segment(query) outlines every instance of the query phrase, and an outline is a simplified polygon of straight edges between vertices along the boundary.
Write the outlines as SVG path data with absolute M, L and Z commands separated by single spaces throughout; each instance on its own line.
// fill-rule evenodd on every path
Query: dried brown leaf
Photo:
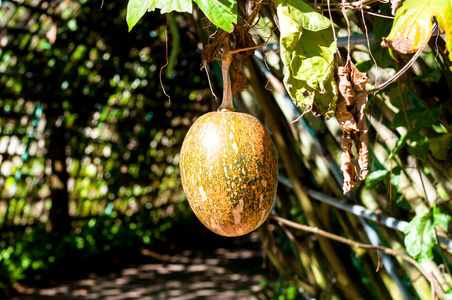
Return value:
M 232 86 L 232 94 L 234 95 L 235 93 L 244 91 L 248 89 L 248 87 L 246 84 L 245 77 L 242 72 L 241 69 L 241 62 L 240 62 L 235 59 L 233 62 L 233 66 L 235 73 L 234 80 Z
M 339 81 L 338 88 L 340 92 L 336 110 L 336 117 L 344 132 L 353 132 L 358 130 L 356 122 L 352 113 L 353 106 L 355 101 L 355 93 L 353 89 L 352 84 L 350 81 L 350 65 L 348 64 L 344 67 L 338 67 L 338 73 Z
M 360 179 L 364 181 L 369 172 L 368 169 L 368 129 L 367 122 L 365 116 L 365 110 L 367 105 L 368 99 L 368 94 L 366 90 L 365 91 L 365 86 L 368 82 L 366 74 L 360 73 L 354 65 L 352 68 L 353 88 L 356 94 L 356 99 L 355 106 L 356 110 L 355 114 L 356 120 L 358 127 L 357 137 L 358 139 L 356 148 L 358 153 L 358 163 L 360 167 Z
M 214 42 L 205 46 L 202 53 L 202 58 L 203 62 L 205 62 L 209 63 L 215 61 L 218 55 L 219 55 L 224 44 L 229 35 L 229 33 L 224 31 L 220 29 L 218 29 L 218 31 L 216 35 L 215 34 Z
M 368 128 L 366 119 L 364 114 L 367 103 L 367 93 L 365 94 L 358 94 L 363 96 L 357 102 L 357 114 L 359 114 L 358 129 L 359 129 L 358 134 L 357 150 L 358 154 L 358 163 L 360 167 L 360 179 L 365 180 L 369 172 L 368 167 L 369 163 L 368 152 Z
M 340 92 L 338 102 L 336 109 L 336 117 L 343 130 L 343 135 L 341 141 L 342 146 L 341 167 L 344 176 L 343 189 L 344 194 L 348 193 L 357 183 L 357 174 L 356 167 L 350 162 L 354 157 L 352 153 L 353 141 L 357 140 L 358 163 L 360 167 L 360 176 L 361 180 L 366 179 L 368 172 L 368 128 L 365 116 L 365 109 L 367 104 L 368 96 L 365 86 L 367 82 L 367 75 L 359 72 L 349 59 L 346 65 L 338 68 L 338 87 Z
M 246 63 L 247 59 L 250 55 L 254 55 L 254 49 L 239 52 L 234 55 L 233 67 L 235 72 L 235 75 L 233 83 L 233 89 L 232 93 L 241 92 L 248 88 L 245 81 L 245 77 L 242 73 L 241 68 L 242 68 L 242 64 Z M 234 30 L 231 35 L 231 38 L 233 46 L 233 50 L 246 49 L 254 47 L 256 45 L 252 37 L 247 28 L 241 25 L 234 25 Z
M 350 80 L 351 68 L 350 64 L 352 63 L 347 62 L 347 64 L 343 67 L 339 67 L 338 69 L 339 83 L 339 89 L 340 93 L 345 100 L 347 106 L 353 105 L 354 101 L 355 93 L 353 89 L 351 81 Z
M 351 162 L 353 155 L 348 151 L 343 151 L 341 155 L 341 172 L 342 170 L 344 177 L 343 188 L 343 192 L 344 196 L 346 194 L 356 185 L 357 181 L 357 175 L 356 168 Z

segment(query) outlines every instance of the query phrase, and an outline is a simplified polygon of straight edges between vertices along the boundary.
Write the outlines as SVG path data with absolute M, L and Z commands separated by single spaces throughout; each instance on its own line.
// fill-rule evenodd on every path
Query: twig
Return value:
M 356 34 L 351 37 L 350 40 L 352 46 L 359 45 L 366 45 L 367 43 L 367 39 L 365 34 Z M 266 45 L 260 49 L 264 52 L 269 51 L 279 51 L 280 49 L 280 44 L 278 43 L 267 43 L 269 44 L 264 44 Z M 338 37 L 336 40 L 337 47 L 341 48 L 342 47 L 347 47 L 347 45 L 348 37 Z M 372 33 L 371 32 L 368 36 L 369 41 L 371 44 L 375 44 L 375 39 Z
M 210 89 L 211 92 L 214 97 L 215 101 L 218 101 L 218 98 L 213 89 L 213 88 L 210 77 L 208 69 L 208 66 L 206 62 L 203 62 L 201 68 L 201 72 L 204 69 L 206 73 Z
M 420 55 L 424 49 L 427 45 L 426 43 L 424 46 L 419 49 L 405 66 L 383 84 L 369 91 L 368 90 L 368 94 L 374 94 L 384 88 L 388 86 L 395 81 L 409 69 Z M 434 23 L 432 29 L 432 33 L 436 32 L 437 27 L 436 23 Z
M 406 65 L 395 74 L 389 79 L 385 82 L 379 86 L 369 91 L 368 90 L 368 94 L 374 94 L 381 90 L 385 88 L 394 82 L 409 69 L 420 55 L 426 46 L 425 44 L 424 46 L 417 51 Z
M 361 10 L 361 14 L 363 25 L 364 25 L 365 33 L 367 44 L 369 51 L 370 56 L 372 59 L 376 67 L 376 76 L 375 81 L 377 85 L 378 83 L 378 65 L 372 53 L 370 45 L 370 42 L 368 30 L 365 17 L 364 16 L 364 10 Z
M 394 17 L 393 16 L 389 16 L 376 13 L 368 11 L 363 10 L 363 12 L 368 14 L 371 15 L 378 17 L 389 19 L 392 19 L 393 21 Z
M 349 204 L 332 197 L 326 195 L 322 193 L 309 188 L 305 188 L 307 193 L 310 198 L 326 203 L 336 208 L 346 211 L 355 215 L 359 217 L 365 218 L 373 221 L 379 224 L 399 231 L 404 232 L 405 228 L 408 224 L 408 222 L 374 212 L 360 205 L 353 204 Z M 442 236 L 438 236 L 438 240 L 439 244 L 447 248 L 452 249 L 452 240 L 449 239 Z M 291 182 L 288 178 L 280 175 L 278 178 L 279 183 L 282 184 L 290 189 L 294 188 Z
M 355 215 L 361 217 L 371 220 L 377 223 L 396 230 L 403 232 L 408 223 L 397 219 L 380 214 L 374 212 L 362 206 L 354 204 L 349 204 L 314 190 L 306 188 L 306 192 L 310 198 L 314 199 L 323 203 L 325 203 L 339 209 L 346 211 Z M 290 188 L 293 186 L 289 179 L 281 176 L 279 176 L 279 182 L 284 185 Z
M 418 158 L 414 156 L 416 168 L 418 172 L 419 177 L 424 194 L 425 198 L 425 204 L 429 209 L 430 211 L 431 207 L 428 197 L 428 193 L 427 193 L 425 185 L 420 168 Z M 398 89 L 401 101 L 401 104 L 404 115 L 405 121 L 407 125 L 408 131 L 412 130 L 409 118 L 408 117 L 407 111 L 406 107 L 404 94 L 403 94 L 401 85 L 402 84 L 398 83 Z
M 336 6 L 345 7 L 349 9 L 361 9 L 365 7 L 367 7 L 380 1 L 376 0 L 378 1 L 370 0 L 372 1 L 362 1 L 350 2 L 332 3 L 329 5 L 334 6 Z M 328 4 L 322 3 L 321 4 L 317 4 L 317 6 L 323 6 L 328 5 Z M 315 3 L 308 3 L 308 5 L 315 7 Z
M 397 256 L 410 263 L 420 271 L 426 279 L 430 282 L 431 286 L 435 288 L 436 292 L 441 296 L 443 296 L 444 292 L 441 287 L 437 284 L 435 282 L 416 261 L 411 257 L 407 255 L 400 253 L 388 248 L 380 246 L 375 246 L 354 241 L 323 230 L 316 227 L 313 227 L 301 224 L 273 215 L 269 217 L 279 223 L 280 223 L 293 228 L 304 231 L 313 233 L 314 234 L 320 236 L 342 243 L 358 249 L 375 250 L 397 257 Z
M 351 41 L 350 43 L 351 33 L 351 28 L 350 24 L 345 8 L 345 6 L 342 6 L 341 11 L 342 9 L 342 13 L 346 21 L 347 25 L 348 38 L 347 49 L 347 61 L 351 60 L 350 59 Z M 342 0 L 343 5 L 344 4 L 346 3 L 345 0 Z
M 233 50 L 231 50 L 227 51 L 227 54 L 230 55 L 251 50 L 253 50 L 261 48 L 267 45 L 265 44 L 261 45 L 258 45 L 250 47 L 237 49 Z
M 165 44 L 166 48 L 165 53 L 166 60 L 165 64 L 161 67 L 159 74 L 160 84 L 164 94 L 168 99 L 169 102 L 171 102 L 171 98 L 166 92 L 162 79 L 162 73 L 164 68 L 168 66 L 169 63 L 168 58 L 168 33 L 169 19 L 169 15 L 171 14 L 168 14 L 165 29 L 165 37 L 166 35 Z
M 274 23 L 275 23 L 277 28 L 280 29 L 279 20 L 274 9 L 273 5 L 271 0 L 267 0 L 269 9 L 270 9 Z

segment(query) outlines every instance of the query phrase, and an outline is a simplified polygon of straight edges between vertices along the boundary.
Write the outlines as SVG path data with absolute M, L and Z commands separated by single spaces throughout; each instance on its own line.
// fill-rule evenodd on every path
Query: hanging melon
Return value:
M 272 208 L 276 191 L 278 174 L 277 159 L 275 149 L 269 134 L 258 119 L 248 114 L 236 112 L 232 105 L 232 94 L 230 90 L 230 79 L 223 59 L 224 96 L 222 105 L 217 112 L 210 112 L 200 117 L 192 126 L 185 137 L 180 154 L 180 165 L 182 184 L 188 201 L 194 213 L 205 226 L 217 234 L 225 236 L 238 236 L 246 234 L 256 229 L 266 220 Z

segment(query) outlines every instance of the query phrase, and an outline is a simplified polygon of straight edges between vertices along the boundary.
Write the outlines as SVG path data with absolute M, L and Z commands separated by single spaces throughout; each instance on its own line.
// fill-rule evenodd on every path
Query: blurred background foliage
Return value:
M 31 278 L 74 259 L 88 260 L 111 253 L 117 256 L 136 255 L 140 249 L 163 245 L 171 234 L 184 239 L 189 226 L 199 226 L 188 207 L 179 179 L 178 152 L 185 133 L 196 118 L 220 105 L 213 98 L 205 72 L 200 70 L 202 49 L 215 30 L 197 9 L 193 15 L 173 14 L 168 20 L 169 66 L 163 73 L 162 83 L 171 100 L 164 93 L 159 76 L 166 59 L 166 16 L 151 12 L 128 34 L 125 19 L 126 1 L 49 1 L 27 0 L 20 2 L 2 0 L 0 17 L 0 291 L 8 293 L 19 280 Z M 342 176 L 340 171 L 341 129 L 334 118 L 328 121 L 308 115 L 293 123 L 300 113 L 282 88 L 282 65 L 278 55 L 266 48 L 249 59 L 243 70 L 250 88 L 236 97 L 236 108 L 259 117 L 271 133 L 279 156 L 280 182 L 276 199 L 275 213 L 283 218 L 322 229 L 364 244 L 381 245 L 406 255 L 403 227 L 416 216 L 433 216 L 437 208 L 450 216 L 452 189 L 452 130 L 452 76 L 443 38 L 436 38 L 402 79 L 370 98 L 367 116 L 369 125 L 370 176 L 346 196 L 341 195 Z M 341 299 L 345 298 L 388 299 L 429 299 L 431 294 L 430 280 L 401 258 L 347 246 L 270 221 L 259 229 L 260 241 L 268 262 L 278 271 L 278 281 L 261 280 L 262 289 L 252 292 L 258 299 Z M 376 85 L 391 77 L 411 57 L 399 55 L 395 61 L 379 43 L 392 27 L 389 20 L 350 11 L 351 32 L 359 36 L 371 30 L 376 43 L 353 46 L 351 55 L 359 70 L 368 72 L 370 81 Z M 421 265 L 435 277 L 435 290 L 446 292 L 452 287 L 450 272 L 451 246 L 430 245 L 434 254 Z M 261 43 L 278 41 L 271 10 L 263 5 L 257 26 L 251 30 L 254 39 Z M 220 94 L 219 65 L 214 63 L 209 66 L 214 91 Z M 376 13 L 390 15 L 390 5 L 372 2 L 369 9 Z M 334 22 L 340 26 L 339 37 L 347 35 L 342 16 L 334 13 Z M 248 13 L 245 1 L 239 1 L 240 23 Z M 450 230 L 437 229 L 434 233 L 447 240 Z M 394 224 L 385 223 L 379 217 L 396 217 Z M 368 221 L 369 211 L 380 214 L 376 219 Z M 343 208 L 357 205 L 362 214 Z M 220 239 L 206 241 L 215 245 Z
M 200 56 L 195 40 L 187 35 L 181 35 L 182 43 L 192 46 L 178 56 L 179 62 L 170 77 L 164 79 L 166 89 L 170 91 L 171 99 L 167 98 L 160 87 L 159 70 L 165 61 L 165 18 L 158 15 L 146 18 L 146 23 L 129 34 L 124 19 L 126 2 L 76 1 L 2 1 L 0 39 L 0 236 L 0 289 L 6 289 L 32 271 L 45 270 L 50 264 L 72 256 L 88 257 L 117 248 L 137 248 L 165 238 L 164 232 L 181 218 L 193 218 L 188 213 L 180 183 L 178 166 L 179 148 L 188 127 L 196 117 L 210 108 L 210 96 L 202 97 L 208 90 L 205 73 L 199 72 Z M 181 30 L 185 30 L 186 24 L 181 23 Z

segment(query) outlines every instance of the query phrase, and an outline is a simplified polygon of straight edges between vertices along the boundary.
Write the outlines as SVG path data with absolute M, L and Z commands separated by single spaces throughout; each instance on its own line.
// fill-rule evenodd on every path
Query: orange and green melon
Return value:
M 276 191 L 278 174 L 278 168 L 275 148 L 270 136 L 258 119 L 248 114 L 228 111 L 209 112 L 201 117 L 192 125 L 185 138 L 180 152 L 180 165 L 182 185 L 190 206 L 197 217 L 207 228 L 220 235 L 227 236 L 238 236 L 246 234 L 258 228 L 267 218 L 272 208 Z

